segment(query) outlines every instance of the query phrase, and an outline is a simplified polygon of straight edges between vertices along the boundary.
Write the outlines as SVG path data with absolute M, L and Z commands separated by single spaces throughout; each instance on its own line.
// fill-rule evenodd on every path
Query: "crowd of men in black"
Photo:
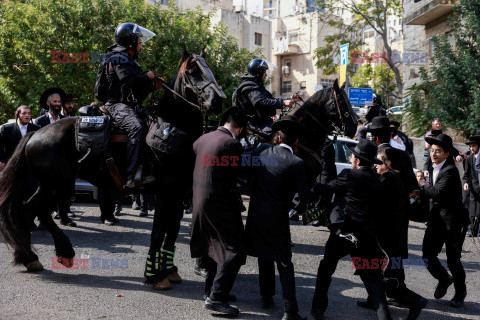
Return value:
M 411 142 L 398 130 L 399 124 L 391 121 L 379 109 L 371 114 L 368 125 L 359 131 L 359 142 L 351 151 L 350 162 L 353 168 L 344 170 L 329 182 L 307 186 L 303 161 L 295 155 L 299 137 L 305 129 L 294 116 L 286 116 L 273 123 L 271 118 L 278 110 L 299 100 L 298 95 L 290 99 L 274 98 L 264 87 L 268 65 L 263 59 L 255 59 L 250 62 L 242 84 L 234 94 L 234 106 L 226 110 L 217 129 L 200 137 L 193 145 L 196 159 L 193 181 L 193 209 L 191 239 L 191 256 L 201 258 L 206 269 L 204 308 L 229 315 L 239 315 L 239 310 L 228 303 L 236 298 L 230 294 L 236 277 L 248 254 L 258 258 L 260 293 L 263 308 L 273 308 L 275 289 L 275 263 L 278 270 L 282 287 L 285 313 L 283 319 L 304 319 L 298 314 L 289 224 L 289 212 L 294 194 L 298 193 L 302 201 L 310 203 L 335 193 L 335 200 L 324 213 L 328 215 L 330 234 L 318 270 L 311 312 L 315 319 L 323 319 L 328 305 L 328 292 L 338 261 L 347 255 L 370 266 L 375 262 L 387 261 L 384 267 L 355 269 L 367 289 L 368 300 L 358 302 L 359 306 L 375 310 L 379 319 L 391 319 L 388 302 L 409 308 L 408 320 L 416 319 L 429 301 L 406 287 L 404 268 L 392 267 L 392 258 L 407 259 L 409 211 L 415 205 L 425 212 L 426 227 L 422 250 L 427 269 L 438 282 L 433 296 L 437 299 L 443 298 L 452 282 L 456 290 L 450 304 L 454 308 L 463 307 L 466 295 L 465 274 L 460 258 L 467 227 L 470 222 L 470 235 L 478 236 L 479 202 L 480 189 L 478 175 L 480 164 L 477 156 L 480 142 L 480 132 L 469 139 L 470 154 L 465 160 L 464 188 L 454 161 L 458 154 L 449 136 L 441 132 L 436 119 L 432 124 L 432 129 L 425 138 L 427 161 L 423 172 L 415 179 Z M 22 136 L 65 117 L 75 115 L 74 98 L 56 87 L 42 93 L 41 104 L 48 111 L 31 123 L 31 111 L 26 105 L 18 106 L 14 122 L 0 127 L 0 171 L 8 160 Z M 129 137 L 129 173 L 133 173 L 139 161 L 138 131 L 135 110 L 125 103 L 108 103 L 108 110 L 121 125 L 133 132 Z M 250 157 L 274 159 L 258 165 L 240 166 L 230 162 L 225 165 L 205 165 L 205 156 L 226 159 L 240 159 L 244 154 L 240 140 L 248 125 L 266 141 L 247 153 Z M 138 81 L 148 83 L 156 77 L 154 73 L 143 73 L 137 63 L 131 62 L 126 66 L 113 64 L 111 77 L 120 73 L 123 82 L 138 86 Z M 237 181 L 240 176 L 251 177 L 248 190 L 250 201 L 246 226 L 242 222 L 241 206 L 232 205 L 238 202 Z M 449 273 L 440 263 L 438 255 L 445 244 Z M 75 226 L 69 216 L 60 216 L 61 224 Z M 468 204 L 471 222 L 464 207 L 463 203 Z M 134 42 L 141 50 L 141 43 L 137 37 Z M 462 189 L 470 195 L 465 195 L 462 203 Z M 370 139 L 360 136 L 369 132 Z

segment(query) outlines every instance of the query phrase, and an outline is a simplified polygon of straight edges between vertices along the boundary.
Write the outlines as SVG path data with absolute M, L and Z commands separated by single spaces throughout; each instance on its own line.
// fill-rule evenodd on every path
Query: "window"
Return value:
M 282 93 L 287 93 L 292 92 L 292 85 L 291 81 L 283 81 L 282 84 Z
M 289 42 L 291 43 L 295 43 L 298 42 L 298 31 L 292 31 L 294 32 L 289 32 L 288 34 L 289 38 Z
M 255 33 L 255 45 L 262 46 L 262 34 L 258 33 Z
M 169 1 L 170 0 L 161 0 L 161 4 L 164 5 L 168 5 Z
M 306 86 L 306 81 L 301 81 L 300 84 L 300 88 L 301 90 L 306 89 L 307 85 Z
M 291 59 L 284 59 L 284 64 L 282 65 L 286 66 L 291 67 Z
M 330 79 L 321 79 L 320 85 L 321 84 L 325 89 L 325 87 L 332 86 L 334 82 L 334 80 Z

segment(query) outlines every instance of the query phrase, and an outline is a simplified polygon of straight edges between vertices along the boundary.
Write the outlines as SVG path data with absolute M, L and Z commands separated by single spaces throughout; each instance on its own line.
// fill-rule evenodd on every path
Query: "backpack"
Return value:
M 110 139 L 110 118 L 107 116 L 81 116 L 76 118 L 75 129 L 75 139 L 76 149 L 81 153 L 85 153 L 90 152 L 95 155 L 103 154 L 108 150 Z
M 99 65 L 97 72 L 96 80 L 94 90 L 95 98 L 105 103 L 108 101 L 109 86 L 108 77 L 107 79 L 108 72 L 113 73 L 114 71 L 111 62 L 113 57 L 115 61 L 123 61 L 123 56 L 120 55 L 120 53 L 114 53 L 106 56 Z M 106 69 L 108 65 L 109 69 Z

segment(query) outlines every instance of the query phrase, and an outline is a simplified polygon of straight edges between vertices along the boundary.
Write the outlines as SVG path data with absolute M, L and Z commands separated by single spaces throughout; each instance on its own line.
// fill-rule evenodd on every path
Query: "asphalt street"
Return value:
M 56 263 L 52 238 L 47 231 L 37 231 L 32 234 L 32 240 L 45 270 L 37 273 L 26 273 L 24 266 L 11 266 L 12 254 L 4 243 L 0 244 L 0 308 L 0 319 L 219 319 L 203 309 L 203 279 L 193 273 L 194 261 L 189 254 L 189 226 L 191 215 L 184 216 L 177 244 L 175 262 L 183 279 L 183 283 L 174 285 L 170 291 L 154 291 L 151 286 L 144 285 L 143 273 L 154 212 L 143 218 L 138 217 L 139 212 L 125 207 L 120 224 L 113 226 L 107 226 L 99 223 L 100 210 L 95 203 L 77 203 L 71 208 L 77 215 L 78 228 L 62 227 L 75 248 L 78 266 L 71 269 L 59 269 Z M 453 297 L 454 289 L 450 287 L 446 296 L 440 300 L 432 299 L 436 281 L 426 270 L 414 266 L 421 256 L 421 244 L 425 228 L 423 224 L 411 223 L 409 236 L 410 242 L 409 251 L 413 269 L 407 270 L 407 287 L 431 300 L 419 319 L 480 319 L 480 246 L 467 237 L 462 260 L 466 271 L 468 294 L 465 307 L 458 309 L 449 308 L 449 300 Z M 308 317 L 315 284 L 316 273 L 329 231 L 323 227 L 302 226 L 300 221 L 291 225 L 297 293 L 301 314 Z M 356 306 L 356 300 L 366 297 L 366 292 L 358 276 L 354 275 L 351 260 L 347 257 L 340 261 L 331 286 L 329 307 L 326 313 L 327 319 L 377 319 L 374 313 Z M 277 280 L 276 308 L 266 311 L 260 308 L 256 259 L 249 257 L 246 265 L 241 268 L 232 292 L 239 298 L 234 304 L 242 311 L 239 319 L 281 319 L 283 312 L 283 303 L 278 275 Z M 391 307 L 393 319 L 406 319 L 407 310 Z M 446 265 L 445 250 L 440 256 L 442 263 Z

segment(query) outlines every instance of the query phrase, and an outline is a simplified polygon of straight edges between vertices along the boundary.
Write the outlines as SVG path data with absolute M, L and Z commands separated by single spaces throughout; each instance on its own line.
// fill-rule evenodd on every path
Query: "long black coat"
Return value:
M 5 124 L 0 127 L 0 162 L 6 163 L 10 158 L 13 154 L 19 142 L 22 138 L 21 132 L 19 126 L 15 123 L 8 123 L 10 124 Z M 40 127 L 34 124 L 29 123 L 27 126 L 27 133 L 40 129 Z
M 405 193 L 402 181 L 398 175 L 391 171 L 387 171 L 379 178 L 383 188 L 383 203 L 381 213 L 379 217 L 378 232 L 378 239 L 382 247 L 390 257 L 400 257 L 404 259 L 408 258 L 408 227 L 409 223 L 406 210 L 407 204 L 403 195 Z
M 193 210 L 190 248 L 192 257 L 208 256 L 219 264 L 223 264 L 239 254 L 244 254 L 244 228 L 238 198 L 236 193 L 238 172 L 241 162 L 242 147 L 239 141 L 235 139 L 227 129 L 220 127 L 218 129 L 202 136 L 193 145 L 196 158 L 193 180 Z M 214 157 L 219 160 L 224 162 L 215 162 Z
M 462 203 L 462 187 L 459 172 L 455 165 L 453 157 L 449 157 L 439 171 L 435 185 L 424 186 L 421 190 L 430 200 L 428 222 L 435 225 L 440 225 L 448 230 L 457 229 L 469 224 L 468 214 Z M 433 168 L 431 168 L 429 173 L 433 180 Z
M 50 124 L 50 121 L 49 114 L 47 111 L 45 114 L 35 119 L 34 124 L 41 127 L 42 128 L 45 126 Z M 60 119 L 64 118 L 65 116 L 61 114 L 59 114 L 58 117 Z
M 480 191 L 479 176 L 477 171 L 475 168 L 475 163 L 476 159 L 474 155 L 470 154 L 465 161 L 465 170 L 463 178 L 463 183 L 467 183 L 469 188 L 470 194 L 470 200 L 480 202 Z
M 386 149 L 389 148 L 393 149 L 395 153 L 395 160 L 392 159 L 392 164 L 394 168 L 400 171 L 399 175 L 403 183 L 405 190 L 407 199 L 410 193 L 415 190 L 419 189 L 418 185 L 412 165 L 411 160 L 407 152 L 391 147 L 391 145 L 386 143 L 378 146 L 378 153 L 380 153 Z
M 255 176 L 252 186 L 250 202 L 246 227 L 247 250 L 248 254 L 256 257 L 280 261 L 290 261 L 292 255 L 290 247 L 291 239 L 288 213 L 294 196 L 297 191 L 303 201 L 308 201 L 313 194 L 308 186 L 306 181 L 304 164 L 302 160 L 285 147 L 263 144 L 248 154 L 254 157 L 265 157 L 265 165 L 248 167 L 248 171 Z

